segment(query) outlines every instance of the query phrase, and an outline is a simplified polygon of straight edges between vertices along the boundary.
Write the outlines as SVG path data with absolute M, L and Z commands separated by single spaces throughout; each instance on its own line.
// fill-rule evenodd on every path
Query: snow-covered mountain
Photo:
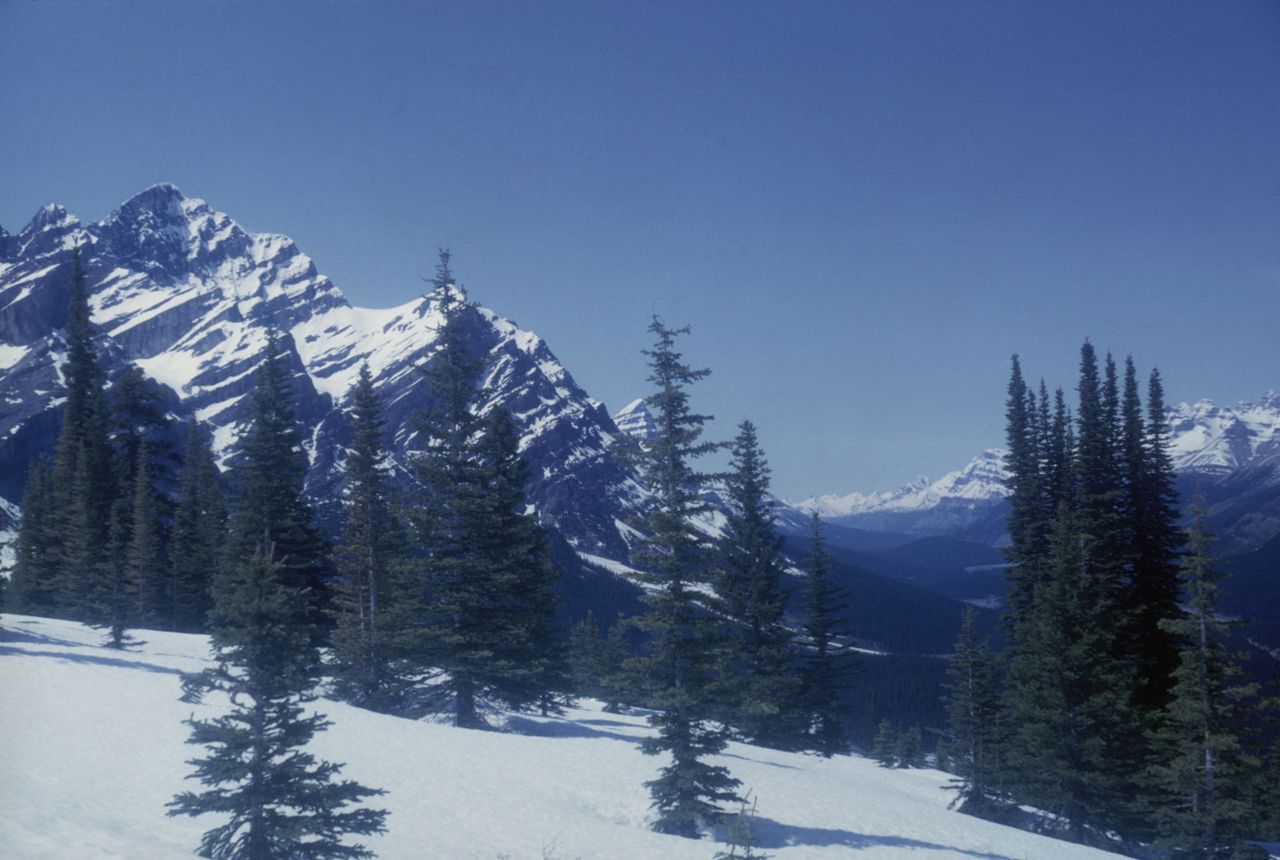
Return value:
M 1215 405 L 1211 400 L 1201 400 L 1192 404 L 1182 403 L 1167 409 L 1168 427 L 1171 441 L 1170 450 L 1177 471 L 1222 475 L 1245 468 L 1256 468 L 1280 461 L 1280 397 L 1272 390 L 1256 403 L 1242 401 L 1233 407 Z
M 796 507 L 806 511 L 816 511 L 825 518 L 837 518 L 877 512 L 912 512 L 933 508 L 947 500 L 965 500 L 980 502 L 1005 497 L 1004 481 L 1006 476 L 1004 464 L 1005 451 L 990 448 L 961 469 L 947 474 L 933 482 L 922 476 L 893 491 L 864 494 L 856 492 L 841 496 L 827 495 L 811 498 L 797 503 Z
M 1242 402 L 1230 408 L 1206 400 L 1166 407 L 1169 450 L 1185 500 L 1200 492 L 1215 509 L 1212 524 L 1220 537 L 1222 551 L 1237 552 L 1249 550 L 1280 533 L 1280 398 L 1273 390 L 1257 402 Z M 814 496 L 792 504 L 801 511 L 816 511 L 831 522 L 862 529 L 917 535 L 959 534 L 980 540 L 998 541 L 1003 529 L 1005 486 L 1004 450 L 989 449 L 962 468 L 932 482 L 923 476 L 894 491 Z
M 419 368 L 430 361 L 441 316 L 436 301 L 427 295 L 390 309 L 358 309 L 285 235 L 249 233 L 228 216 L 168 185 L 155 185 L 127 201 L 101 222 L 83 223 L 59 206 L 47 205 L 17 234 L 0 233 L 0 497 L 18 502 L 29 460 L 52 446 L 63 391 L 59 376 L 72 252 L 79 249 L 90 291 L 93 321 L 100 329 L 99 352 L 111 378 L 131 363 L 171 391 L 173 414 L 212 425 L 216 451 L 225 464 L 248 417 L 247 392 L 263 355 L 268 327 L 276 328 L 290 364 L 311 467 L 306 488 L 325 516 L 333 517 L 348 426 L 341 405 L 362 363 L 368 363 L 384 408 L 395 464 L 401 472 L 415 445 L 414 415 L 429 395 Z M 618 523 L 632 512 L 634 494 L 627 473 L 610 458 L 608 447 L 617 429 L 604 407 L 586 395 L 540 337 L 482 307 L 466 310 L 470 341 L 485 363 L 486 408 L 509 408 L 521 434 L 521 449 L 531 466 L 530 497 L 542 517 L 582 550 L 621 558 L 627 549 Z
M 658 430 L 652 414 L 649 410 L 644 399 L 636 399 L 628 404 L 614 415 L 613 419 L 618 429 L 627 434 L 641 440 L 648 440 L 656 437 Z

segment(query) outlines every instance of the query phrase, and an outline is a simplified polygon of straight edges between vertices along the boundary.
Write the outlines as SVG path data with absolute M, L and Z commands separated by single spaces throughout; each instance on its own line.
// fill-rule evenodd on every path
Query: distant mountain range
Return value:
M 1234 554 L 1251 551 L 1280 533 L 1280 398 L 1272 390 L 1256 403 L 1242 402 L 1231 408 L 1205 400 L 1166 408 L 1171 457 L 1185 502 L 1201 493 L 1214 509 L 1211 525 L 1219 537 L 1219 552 Z M 923 476 L 894 491 L 815 496 L 791 504 L 797 511 L 815 511 L 834 524 L 870 531 L 893 532 L 911 536 L 950 536 L 994 544 L 1003 544 L 1006 488 L 1005 451 L 990 448 L 962 468 L 932 482 Z

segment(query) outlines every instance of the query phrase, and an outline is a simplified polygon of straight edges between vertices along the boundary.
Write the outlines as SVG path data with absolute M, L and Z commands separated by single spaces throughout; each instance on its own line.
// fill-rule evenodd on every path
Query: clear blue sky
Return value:
M 647 390 L 641 349 L 650 312 L 693 326 L 687 355 L 714 372 L 693 394 L 725 438 L 744 416 L 757 422 L 782 495 L 894 488 L 918 473 L 935 477 L 1002 439 L 1002 401 L 1009 353 L 1021 352 L 1028 373 L 1070 386 L 1081 339 L 1162 367 L 1171 399 L 1251 400 L 1280 383 L 1280 2 L 863 2 L 395 3 L 391 2 L 0 2 L 0 224 L 14 232 L 49 200 L 93 221 L 150 183 L 169 180 L 255 230 L 288 233 L 357 305 L 397 305 L 420 290 L 440 244 L 453 248 L 457 272 L 477 300 L 543 335 L 582 385 L 614 410 Z

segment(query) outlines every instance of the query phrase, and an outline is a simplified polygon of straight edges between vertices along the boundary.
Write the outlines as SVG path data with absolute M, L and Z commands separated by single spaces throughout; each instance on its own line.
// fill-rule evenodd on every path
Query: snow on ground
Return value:
M 126 654 L 101 648 L 101 634 L 74 623 L 0 614 L 0 858 L 126 858 L 136 860 L 189 857 L 214 818 L 167 818 L 163 805 L 178 790 L 197 786 L 183 781 L 196 748 L 186 745 L 185 716 L 213 712 L 215 703 L 195 707 L 179 702 L 179 673 L 207 666 L 207 642 L 202 636 L 141 632 L 146 644 Z M 372 803 L 390 809 L 388 834 L 363 841 L 384 860 L 532 858 L 635 860 L 710 860 L 718 845 L 654 834 L 647 829 L 648 799 L 642 782 L 654 777 L 661 760 L 640 754 L 637 742 L 649 732 L 642 716 L 605 714 L 592 701 L 560 718 L 506 715 L 507 732 L 484 732 L 372 714 L 333 701 L 316 702 L 335 724 L 313 743 L 318 755 L 348 764 L 343 775 L 390 792 Z M 758 798 L 760 846 L 778 860 L 911 858 L 915 860 L 1080 860 L 1115 856 L 1018 831 L 947 811 L 946 775 L 932 770 L 888 771 L 859 756 L 824 759 L 733 744 L 720 759 Z

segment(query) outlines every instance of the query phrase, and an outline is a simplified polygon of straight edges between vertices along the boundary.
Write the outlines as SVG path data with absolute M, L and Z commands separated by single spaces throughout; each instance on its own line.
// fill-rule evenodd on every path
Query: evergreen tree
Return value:
M 163 556 L 155 495 L 150 474 L 150 462 L 148 445 L 145 440 L 136 448 L 136 466 L 133 481 L 133 493 L 129 542 L 126 561 L 128 570 L 127 576 L 136 600 L 134 615 L 136 623 L 141 626 L 159 625 L 166 626 L 170 623 L 165 596 L 168 569 Z
M 944 739 L 951 766 L 957 778 L 951 784 L 959 790 L 952 806 L 959 805 L 962 811 L 976 811 L 989 806 L 993 798 L 999 755 L 999 739 L 996 733 L 999 722 L 999 701 L 995 662 L 985 641 L 979 642 L 975 630 L 975 610 L 966 606 L 954 656 L 948 665 L 944 699 L 948 716 Z
M 436 334 L 436 350 L 423 372 L 431 398 L 416 418 L 423 449 L 410 463 L 422 491 L 406 513 L 419 556 L 410 596 L 415 605 L 414 635 L 409 645 L 412 661 L 421 668 L 437 667 L 447 673 L 434 690 L 450 699 L 456 726 L 483 727 L 478 708 L 477 675 L 483 672 L 491 656 L 489 630 L 486 626 L 488 591 L 467 533 L 467 515 L 475 510 L 483 479 L 474 441 L 482 429 L 474 408 L 483 365 L 467 340 L 465 309 L 469 306 L 450 269 L 450 252 L 441 250 L 430 298 L 443 321 Z
M 919 726 L 913 726 L 900 734 L 897 741 L 895 757 L 899 768 L 918 768 L 924 766 L 923 734 Z
M 336 599 L 337 620 L 332 639 L 333 661 L 331 669 L 338 694 L 356 705 L 382 712 L 395 712 L 408 683 L 400 664 L 398 618 L 393 580 L 403 550 L 399 533 L 390 513 L 383 467 L 386 455 L 383 445 L 383 422 L 368 366 L 364 364 L 350 394 L 353 436 L 346 462 L 346 524 L 336 555 L 341 578 Z
M 1158 713 L 1172 697 L 1173 673 L 1179 662 L 1180 642 L 1176 623 L 1171 627 L 1165 622 L 1176 622 L 1183 617 L 1180 607 L 1179 556 L 1185 537 L 1179 525 L 1179 500 L 1167 442 L 1162 384 L 1158 370 L 1151 373 L 1145 426 L 1140 410 L 1135 406 L 1125 422 L 1137 426 L 1126 433 L 1126 448 L 1133 448 L 1130 457 L 1140 461 L 1141 467 L 1132 471 L 1133 516 L 1132 570 L 1128 612 L 1130 618 L 1138 684 L 1134 701 L 1149 714 Z M 1129 381 L 1131 362 L 1126 371 L 1126 390 L 1132 385 L 1136 402 L 1137 380 Z
M 21 505 L 21 514 L 16 543 L 14 568 L 6 595 L 6 604 L 10 611 L 37 614 L 52 613 L 58 605 L 59 537 L 55 529 L 55 498 L 51 468 L 47 458 L 42 456 L 35 461 L 29 471 Z
M 105 377 L 96 359 L 85 278 L 78 251 L 73 257 L 66 331 L 67 361 L 60 367 L 66 393 L 53 467 L 53 530 L 60 538 L 51 545 L 59 581 L 57 591 L 60 611 L 90 622 L 106 576 L 101 550 L 109 545 L 111 512 L 117 494 L 103 393 Z
M 1132 726 L 1129 702 L 1132 680 L 1125 663 L 1115 656 L 1112 592 L 1099 581 L 1100 569 L 1093 561 L 1092 540 L 1081 530 L 1079 516 L 1064 505 L 1056 519 L 1049 549 L 1053 566 L 1033 597 L 1031 613 L 1020 628 L 1020 641 L 1010 661 L 1007 698 L 1011 736 L 1009 752 L 1019 798 L 1057 815 L 1075 841 L 1085 841 L 1090 824 L 1106 827 L 1123 824 L 1127 801 L 1134 795 L 1129 781 L 1134 768 L 1129 748 Z
M 484 688 L 509 707 L 524 708 L 536 703 L 545 714 L 550 708 L 550 692 L 567 692 L 569 684 L 567 655 L 556 621 L 558 601 L 553 587 L 557 574 L 551 564 L 546 536 L 533 513 L 526 511 L 525 490 L 529 469 L 518 453 L 518 438 L 507 410 L 495 409 L 487 419 L 479 445 L 481 468 L 481 491 L 467 516 L 468 544 L 476 557 L 477 569 L 485 573 L 483 586 L 488 595 L 488 633 L 492 657 L 476 677 Z
M 240 563 L 240 559 L 251 557 L 256 547 L 274 546 L 284 584 L 300 589 L 311 606 L 310 615 L 317 644 L 326 623 L 331 575 L 328 543 L 314 527 L 312 509 L 302 496 L 307 462 L 296 425 L 292 387 L 276 331 L 269 329 L 265 358 L 256 372 L 250 398 L 252 412 L 249 425 L 239 441 L 239 458 L 233 463 L 232 476 L 236 494 L 224 566 Z
M 842 595 L 830 580 L 831 559 L 826 549 L 819 514 L 812 515 L 805 624 L 807 647 L 801 672 L 804 706 L 809 718 L 811 745 L 826 758 L 846 751 L 848 746 L 846 723 L 848 708 L 844 701 L 843 692 L 854 669 L 851 652 L 837 641 L 844 632 L 842 619 L 847 609 Z
M 879 722 L 871 750 L 871 756 L 883 767 L 897 767 L 897 737 L 892 724 L 888 718 L 884 718 Z
M 793 672 L 790 633 L 782 622 L 786 599 L 779 587 L 784 566 L 781 537 L 775 532 L 775 518 L 769 493 L 769 468 L 760 448 L 754 424 L 744 420 L 733 443 L 733 454 L 727 479 L 729 509 L 724 530 L 721 573 L 715 584 L 730 628 L 721 680 L 733 697 L 728 717 L 748 739 L 771 747 L 794 743 L 800 733 L 799 683 Z
M 676 349 L 676 339 L 689 329 L 671 329 L 655 316 L 648 330 L 656 337 L 653 348 L 646 351 L 655 392 L 645 399 L 655 418 L 657 433 L 636 452 L 641 478 L 653 501 L 641 526 L 645 541 L 637 556 L 653 588 L 645 597 L 649 610 L 636 624 L 650 634 L 648 654 L 636 661 L 652 707 L 657 709 L 650 719 L 658 734 L 644 740 L 642 750 L 649 755 L 670 754 L 670 764 L 661 769 L 658 778 L 647 783 L 656 815 L 654 830 L 695 839 L 701 827 L 723 816 L 718 803 L 735 800 L 736 781 L 724 767 L 709 764 L 705 759 L 720 752 L 726 744 L 726 729 L 709 721 L 725 704 L 715 701 L 715 665 L 722 639 L 714 618 L 697 602 L 694 586 L 710 579 L 709 568 L 712 552 L 703 536 L 694 528 L 694 518 L 709 509 L 700 492 L 706 478 L 693 468 L 691 461 L 722 446 L 700 440 L 707 417 L 691 411 L 688 388 L 710 372 L 690 368 Z
M 1030 610 L 1031 596 L 1043 567 L 1044 558 L 1043 525 L 1045 514 L 1041 488 L 1041 453 L 1039 449 L 1040 435 L 1036 426 L 1036 413 L 1031 393 L 1024 380 L 1018 355 L 1011 358 L 1011 372 L 1006 402 L 1007 488 L 1010 511 L 1007 527 L 1011 542 L 1006 554 L 1011 564 L 1008 573 L 1010 610 L 1005 618 L 1016 640 L 1018 625 Z
M 566 688 L 569 668 L 555 623 L 556 602 L 546 538 L 534 515 L 525 513 L 527 468 L 518 453 L 518 441 L 508 413 L 495 409 L 485 421 L 478 414 L 482 359 L 469 332 L 472 316 L 449 267 L 449 253 L 442 250 L 431 296 L 444 321 L 437 335 L 437 350 L 425 372 L 432 399 L 418 419 L 425 449 L 412 463 L 423 492 L 407 514 L 422 556 L 412 598 L 418 606 L 413 658 L 420 667 L 437 667 L 448 674 L 436 689 L 450 697 L 456 726 L 483 726 L 479 705 L 486 696 L 514 707 L 551 704 L 549 694 Z
M 615 714 L 620 708 L 623 694 L 626 648 L 622 633 L 622 623 L 615 622 L 606 634 L 602 635 L 593 612 L 589 609 L 586 615 L 572 630 L 569 645 L 569 661 L 575 692 L 601 700 L 604 704 L 603 711 Z
M 1243 830 L 1252 811 L 1248 802 L 1249 781 L 1259 762 L 1246 754 L 1239 737 L 1246 701 L 1257 694 L 1258 685 L 1237 683 L 1243 673 L 1223 644 L 1229 625 L 1218 616 L 1217 594 L 1222 578 L 1209 554 L 1210 537 L 1204 526 L 1205 511 L 1196 510 L 1181 571 L 1187 599 L 1187 615 L 1162 622 L 1165 629 L 1185 642 L 1174 676 L 1173 694 L 1156 737 L 1158 763 L 1149 771 L 1156 791 L 1151 811 L 1164 843 L 1180 857 L 1212 858 L 1228 856 L 1241 837 L 1254 835 Z
M 166 590 L 169 617 L 175 629 L 191 633 L 206 629 L 208 613 L 212 606 L 211 587 L 223 560 L 227 537 L 228 513 L 221 477 L 211 447 L 209 433 L 200 425 L 194 422 L 189 428 L 184 451 L 183 464 L 178 479 L 178 498 L 171 531 L 169 580 Z
M 112 565 L 121 558 L 126 544 L 118 533 L 113 537 L 110 517 L 100 519 L 103 513 L 98 493 L 100 485 L 96 459 L 88 443 L 82 443 L 78 449 L 71 486 L 63 501 L 68 507 L 56 511 L 57 529 L 62 538 L 60 545 L 59 608 L 71 617 L 95 626 L 115 626 L 119 621 L 115 601 L 122 593 L 112 573 Z M 125 511 L 128 505 L 121 502 L 118 510 Z M 116 521 L 128 519 L 123 513 Z
M 347 834 L 366 835 L 384 832 L 385 811 L 345 808 L 381 792 L 348 780 L 335 781 L 342 765 L 317 760 L 304 749 L 316 733 L 329 724 L 321 714 L 304 715 L 305 706 L 314 700 L 315 668 L 319 662 L 312 639 L 310 608 L 303 589 L 290 585 L 270 551 L 259 551 L 217 579 L 212 639 L 219 663 L 215 668 L 184 677 L 184 701 L 197 702 L 210 691 L 226 694 L 232 704 L 230 712 L 209 720 L 187 719 L 192 731 L 189 743 L 207 747 L 206 755 L 191 762 L 205 791 L 179 793 L 169 804 L 169 815 L 222 815 L 230 818 L 204 834 L 200 855 L 228 860 L 275 860 L 279 858 L 354 858 L 374 856 L 366 848 L 344 842 Z

